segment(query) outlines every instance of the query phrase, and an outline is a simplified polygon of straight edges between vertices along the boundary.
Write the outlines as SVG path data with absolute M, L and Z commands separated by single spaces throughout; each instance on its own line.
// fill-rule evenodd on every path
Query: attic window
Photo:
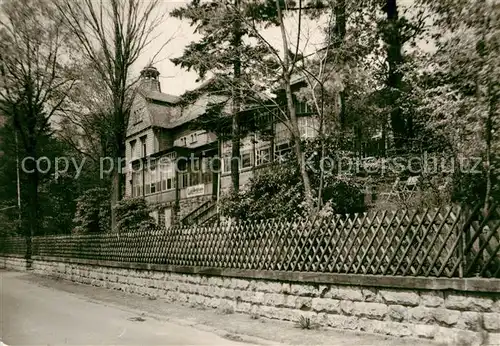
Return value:
M 133 111 L 133 122 L 132 120 L 133 125 L 135 125 L 141 123 L 143 120 L 141 115 L 142 109 L 142 108 Z
M 193 134 L 191 134 L 191 142 L 189 143 L 196 143 L 197 141 L 197 134 L 195 133 Z

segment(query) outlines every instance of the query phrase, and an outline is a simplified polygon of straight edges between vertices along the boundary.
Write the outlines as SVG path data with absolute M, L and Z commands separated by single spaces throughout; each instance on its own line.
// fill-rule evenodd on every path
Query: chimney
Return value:
M 140 73 L 141 77 L 140 78 L 140 88 L 146 91 L 154 91 L 161 92 L 159 77 L 160 74 L 157 69 L 150 64 L 150 65 L 146 66 Z

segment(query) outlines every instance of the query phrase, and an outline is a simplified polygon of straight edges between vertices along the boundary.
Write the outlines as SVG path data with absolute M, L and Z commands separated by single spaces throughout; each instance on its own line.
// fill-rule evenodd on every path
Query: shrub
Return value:
M 257 220 L 280 217 L 285 218 L 290 218 L 303 212 L 303 190 L 302 185 L 298 177 L 298 172 L 293 165 L 289 163 L 285 163 L 280 165 L 274 165 L 260 171 L 250 180 L 248 188 L 238 194 L 229 194 L 222 197 L 219 206 L 222 215 L 246 220 L 248 219 Z
M 128 232 L 147 229 L 155 225 L 153 218 L 149 214 L 150 211 L 144 198 L 125 198 L 118 203 L 115 207 L 117 220 L 117 227 L 120 232 Z
M 328 202 L 330 203 L 334 213 L 339 214 L 344 214 L 361 212 L 365 211 L 364 194 L 361 189 L 361 187 L 354 183 L 349 181 L 337 180 L 330 181 L 327 181 L 323 190 L 323 200 L 326 204 Z
M 297 168 L 293 162 L 281 163 L 260 171 L 250 180 L 248 189 L 237 194 L 229 194 L 222 197 L 219 205 L 221 214 L 228 217 L 245 220 L 259 220 L 273 218 L 291 219 L 305 215 L 304 194 L 302 182 Z M 340 214 L 360 212 L 365 211 L 364 195 L 360 187 L 353 182 L 340 180 L 332 176 L 326 179 L 322 193 L 323 204 L 329 206 L 330 212 Z M 313 185 L 317 192 L 318 187 Z
M 86 190 L 76 201 L 77 202 L 75 215 L 73 221 L 75 225 L 74 233 L 83 234 L 105 232 L 110 228 L 110 216 L 111 212 L 108 189 L 100 188 Z

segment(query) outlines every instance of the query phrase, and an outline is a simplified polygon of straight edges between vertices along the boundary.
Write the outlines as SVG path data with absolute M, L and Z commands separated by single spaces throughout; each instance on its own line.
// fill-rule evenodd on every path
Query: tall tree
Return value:
M 59 12 L 63 16 L 65 25 L 76 37 L 77 46 L 81 48 L 83 57 L 100 78 L 112 103 L 111 113 L 108 121 L 111 153 L 115 167 L 112 172 L 111 183 L 112 230 L 116 230 L 117 219 L 114 207 L 121 198 L 123 181 L 120 160 L 123 156 L 125 151 L 125 138 L 131 103 L 134 83 L 130 74 L 130 69 L 146 46 L 150 43 L 152 33 L 161 23 L 164 16 L 159 7 L 160 0 L 143 1 L 137 0 L 114 0 L 97 2 L 92 0 L 54 0 Z
M 231 171 L 232 187 L 234 192 L 239 192 L 239 164 L 241 135 L 240 114 L 244 102 L 252 97 L 247 94 L 243 95 L 243 89 L 244 81 L 249 79 L 256 62 L 260 59 L 265 49 L 259 44 L 250 44 L 247 39 L 249 34 L 248 27 L 242 19 L 248 9 L 250 1 L 241 0 L 201 2 L 197 0 L 193 0 L 187 5 L 173 10 L 171 15 L 177 18 L 189 20 L 195 32 L 203 35 L 200 40 L 189 44 L 184 51 L 182 56 L 172 59 L 173 63 L 189 70 L 195 70 L 201 80 L 205 79 L 209 73 L 224 90 L 217 90 L 217 93 L 224 92 L 231 95 L 231 107 L 230 116 L 232 120 L 231 133 L 232 150 L 231 157 Z
M 6 1 L 2 3 L 3 16 L 0 25 L 0 71 L 2 79 L 2 85 L 0 89 L 0 106 L 4 115 L 11 118 L 13 127 L 18 135 L 20 150 L 26 157 L 25 165 L 26 181 L 24 190 L 27 195 L 24 207 L 26 214 L 24 232 L 26 236 L 28 248 L 27 257 L 31 257 L 31 236 L 37 234 L 39 227 L 40 202 L 39 197 L 40 173 L 35 161 L 40 157 L 42 147 L 51 137 L 50 123 L 54 115 L 58 113 L 76 81 L 71 72 L 71 60 L 63 57 L 68 53 L 66 42 L 69 36 L 61 24 L 61 18 L 49 1 L 22 0 L 22 1 Z
M 439 2 L 421 0 L 434 14 L 434 25 L 436 29 L 436 51 L 429 55 L 429 60 L 424 61 L 423 74 L 427 82 L 423 87 L 423 108 L 432 116 L 429 126 L 443 134 L 453 145 L 456 155 L 469 158 L 481 157 L 483 162 L 482 174 L 473 175 L 473 179 L 483 182 L 481 191 L 468 191 L 482 199 L 485 214 L 487 213 L 493 200 L 500 198 L 500 139 L 499 135 L 500 123 L 499 89 L 500 71 L 499 57 L 500 53 L 500 4 L 494 1 L 482 0 L 446 0 Z
M 392 131 L 395 149 L 401 149 L 408 145 L 409 141 L 413 136 L 413 120 L 411 116 L 405 113 L 402 103 L 404 98 L 403 94 L 405 89 L 404 76 L 404 66 L 405 62 L 404 49 L 404 45 L 410 41 L 416 39 L 424 30 L 427 17 L 426 13 L 421 9 L 411 8 L 414 11 L 412 20 L 406 11 L 402 11 L 397 0 L 381 0 L 381 8 L 385 15 L 385 19 L 379 22 L 379 29 L 385 46 L 386 56 L 386 65 L 385 96 L 389 114 L 390 124 Z

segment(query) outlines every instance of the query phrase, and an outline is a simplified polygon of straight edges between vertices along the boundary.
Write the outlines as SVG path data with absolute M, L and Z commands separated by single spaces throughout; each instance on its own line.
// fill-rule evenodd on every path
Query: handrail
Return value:
M 184 224 L 185 224 L 186 220 L 188 220 L 192 218 L 195 219 L 201 215 L 205 210 L 205 208 L 208 209 L 210 209 L 205 207 L 209 207 L 215 204 L 213 199 L 210 199 L 202 204 L 198 207 L 192 211 L 183 218 L 181 219 L 181 223 Z M 198 214 L 197 216 L 198 212 L 200 212 L 199 215 Z

